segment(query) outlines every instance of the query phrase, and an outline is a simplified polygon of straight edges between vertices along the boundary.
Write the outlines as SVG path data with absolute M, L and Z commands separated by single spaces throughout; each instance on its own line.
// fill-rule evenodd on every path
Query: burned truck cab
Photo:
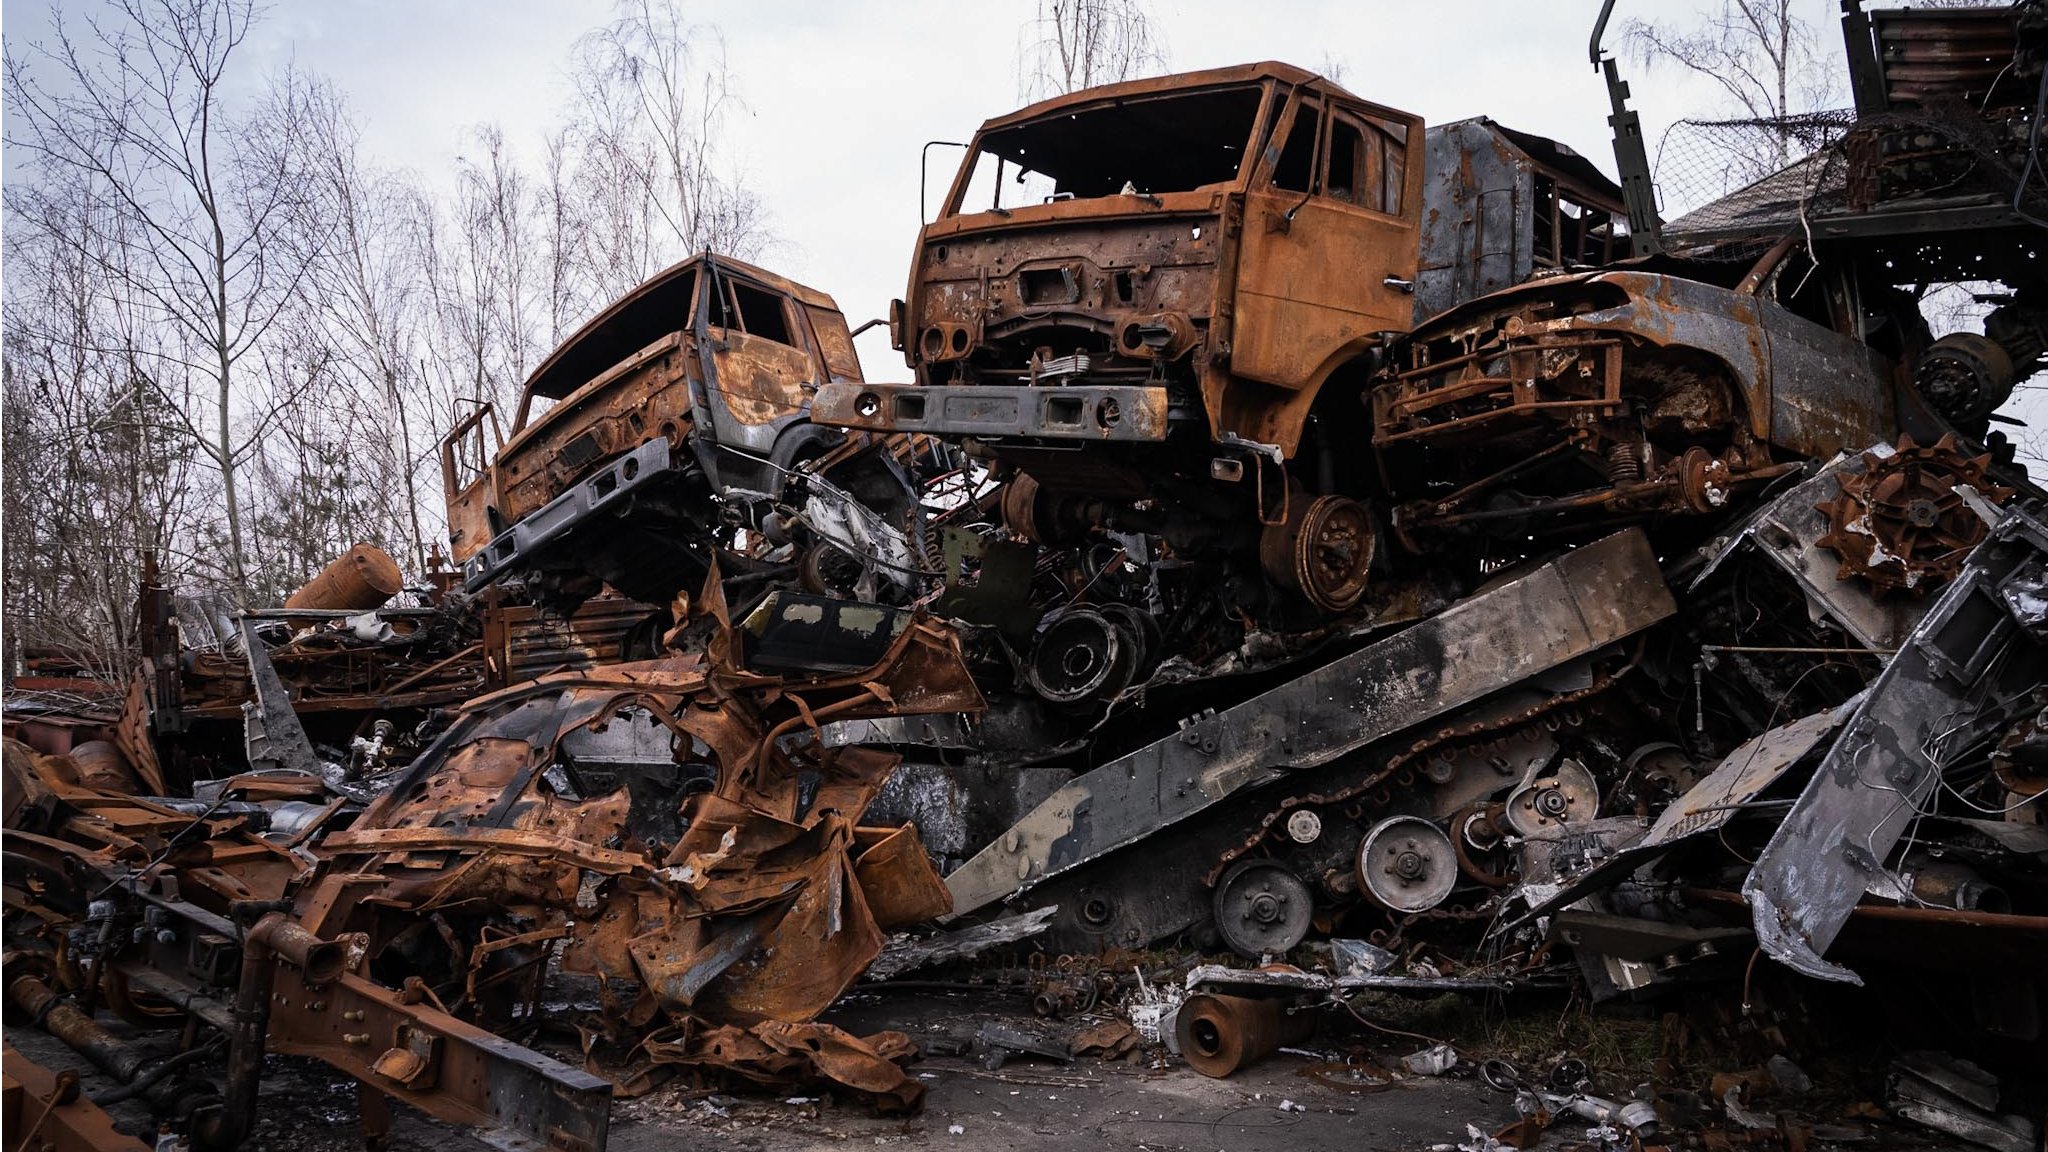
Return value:
M 814 420 L 851 427 L 967 438 L 1031 483 L 1004 503 L 1007 524 L 1042 542 L 1101 526 L 1160 532 L 1184 550 L 1257 545 L 1261 525 L 1278 526 L 1310 503 L 1289 490 L 1335 493 L 1333 470 L 1295 467 L 1304 452 L 1342 455 L 1344 442 L 1365 432 L 1364 408 L 1355 396 L 1320 440 L 1307 433 L 1320 396 L 1334 378 L 1362 389 L 1380 338 L 1410 327 L 1422 188 L 1420 118 L 1364 101 L 1304 69 L 1265 63 L 1109 85 L 1061 97 L 988 122 L 975 136 L 938 217 L 920 233 L 906 298 L 892 310 L 892 337 L 916 376 L 915 385 L 830 384 L 815 399 Z M 1353 573 L 1336 573 L 1329 597 L 1345 599 Z
M 812 425 L 806 416 L 812 394 L 827 381 L 860 381 L 860 369 L 845 320 L 830 297 L 758 268 L 706 252 L 660 272 L 592 319 L 547 358 L 526 382 L 508 438 L 490 405 L 481 405 L 459 420 L 442 441 L 441 454 L 452 554 L 471 593 L 513 572 L 560 600 L 577 600 L 604 583 L 637 598 L 660 604 L 702 578 L 739 505 L 778 498 L 792 469 L 839 446 L 846 433 Z M 584 531 L 597 519 L 608 525 L 601 534 Z

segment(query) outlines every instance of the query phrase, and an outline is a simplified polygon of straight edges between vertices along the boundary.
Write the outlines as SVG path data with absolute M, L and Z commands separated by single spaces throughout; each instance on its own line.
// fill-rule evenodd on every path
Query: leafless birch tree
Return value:
M 1027 43 L 1020 55 L 1020 96 L 1034 101 L 1094 86 L 1164 72 L 1168 58 L 1166 41 L 1146 0 L 1039 0 L 1035 18 L 1026 28 Z

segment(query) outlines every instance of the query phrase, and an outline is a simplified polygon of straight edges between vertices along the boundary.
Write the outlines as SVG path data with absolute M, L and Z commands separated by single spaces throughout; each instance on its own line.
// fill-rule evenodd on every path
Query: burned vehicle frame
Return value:
M 899 462 L 866 438 L 809 423 L 810 396 L 828 381 L 858 381 L 862 376 L 845 320 L 830 297 L 760 269 L 708 252 L 660 272 L 593 319 L 552 353 L 525 383 L 509 439 L 498 434 L 496 412 L 485 404 L 460 419 L 442 439 L 441 454 L 452 553 L 470 593 L 517 574 L 540 601 L 572 607 L 606 584 L 637 599 L 664 606 L 680 591 L 697 587 L 718 553 L 729 570 L 751 568 L 747 552 L 729 547 L 739 530 L 779 537 L 788 525 L 770 521 L 773 505 L 787 497 L 839 530 L 844 553 L 881 553 L 885 563 L 859 572 L 868 589 L 910 563 L 907 536 L 918 515 Z M 840 483 L 861 489 L 862 502 L 808 469 L 821 462 L 842 467 Z

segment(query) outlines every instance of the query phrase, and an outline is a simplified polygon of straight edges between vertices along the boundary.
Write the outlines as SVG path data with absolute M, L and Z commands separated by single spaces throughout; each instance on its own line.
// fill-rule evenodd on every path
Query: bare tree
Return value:
M 1162 72 L 1168 64 L 1167 47 L 1147 0 L 1039 0 L 1035 19 L 1027 26 L 1029 41 L 1020 56 L 1020 97 L 1026 100 L 1042 99 L 1086 88 Z
M 9 189 L 4 338 L 4 445 L 0 445 L 4 476 L 4 589 L 10 664 L 18 669 L 26 649 L 53 653 L 110 679 L 126 672 L 124 654 L 134 636 L 133 602 L 145 554 L 157 554 L 174 569 L 188 564 L 178 542 L 189 538 L 195 503 L 189 476 L 194 449 L 156 389 L 146 384 L 138 351 L 148 332 L 104 285 L 101 268 L 121 258 L 125 247 L 107 233 L 121 221 L 73 183 Z
M 6 190 L 4 334 L 4 546 L 7 637 L 17 659 L 24 644 L 59 650 L 116 675 L 134 638 L 133 596 L 143 554 L 156 553 L 170 582 L 222 581 L 253 601 L 279 597 L 343 547 L 368 540 L 417 562 L 442 529 L 436 444 L 452 412 L 479 399 L 509 411 L 535 363 L 600 307 L 664 264 L 705 247 L 750 258 L 771 241 L 765 209 L 720 145 L 738 104 L 716 29 L 688 25 L 670 0 L 629 0 L 571 56 L 575 93 L 535 164 L 524 163 L 498 127 L 480 126 L 466 142 L 447 191 L 370 161 L 342 99 L 325 84 L 287 70 L 259 85 L 235 75 L 257 16 L 252 0 L 115 0 L 105 13 L 56 25 L 45 43 L 8 46 L 5 65 L 14 164 Z
M 585 239 L 593 260 L 589 270 L 604 299 L 617 295 L 674 258 L 707 249 L 745 258 L 756 256 L 770 240 L 764 207 L 719 149 L 729 115 L 743 110 L 726 66 L 723 39 L 715 28 L 689 25 L 676 0 L 621 0 L 612 22 L 578 41 L 570 67 L 579 98 L 564 143 L 576 149 L 574 185 L 584 203 L 595 207 L 595 220 Z
M 248 33 L 255 11 L 249 0 L 119 0 L 108 19 L 87 19 L 85 36 L 75 38 L 60 16 L 49 42 L 6 57 L 7 88 L 21 127 L 6 140 L 50 179 L 67 178 L 122 220 L 116 255 L 98 261 L 104 282 L 119 286 L 177 337 L 148 351 L 143 377 L 161 398 L 172 403 L 182 425 L 220 474 L 226 529 L 224 574 L 235 586 L 246 586 L 248 575 L 237 467 L 251 454 L 283 397 L 270 396 L 266 409 L 247 414 L 242 360 L 259 345 L 307 274 L 314 245 L 288 243 L 291 230 L 305 225 L 304 184 L 292 169 L 303 121 L 304 86 L 287 73 L 251 114 L 234 116 L 222 101 L 229 64 Z M 188 409 L 176 379 L 190 374 L 207 381 L 208 403 Z
M 1707 82 L 1724 96 L 1716 123 L 1696 122 L 1679 125 L 1660 150 L 1659 178 L 1683 200 L 1715 195 L 1778 170 L 1816 143 L 1797 121 L 1798 116 L 1832 106 L 1842 94 L 1842 77 L 1833 44 L 1822 39 L 1817 26 L 1800 15 L 1801 0 L 1719 0 L 1719 5 L 1688 23 L 1666 20 L 1630 20 L 1622 29 L 1623 50 L 1648 70 L 1664 64 Z
M 317 211 L 332 222 L 331 258 L 317 263 L 297 319 L 300 344 L 328 341 L 334 351 L 335 385 L 325 414 L 357 435 L 350 449 L 347 477 L 362 490 L 370 513 L 342 546 L 364 539 L 405 542 L 395 551 L 423 567 L 427 541 L 421 524 L 419 470 L 432 445 L 432 406 L 424 402 L 413 348 L 421 335 L 426 288 L 407 231 L 419 194 L 398 176 L 372 168 L 360 155 L 359 132 L 339 98 L 328 94 L 312 106 L 308 173 L 315 188 Z M 426 435 L 415 435 L 414 422 L 427 423 Z

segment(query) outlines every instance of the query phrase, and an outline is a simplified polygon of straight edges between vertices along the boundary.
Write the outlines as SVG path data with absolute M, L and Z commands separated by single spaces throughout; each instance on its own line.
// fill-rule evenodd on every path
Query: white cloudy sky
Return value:
M 693 21 L 721 28 L 745 109 L 730 121 L 732 154 L 769 207 L 780 243 L 767 263 L 836 297 L 852 322 L 880 315 L 902 288 L 918 220 L 919 149 L 928 140 L 963 140 L 981 120 L 1019 105 L 1017 57 L 1030 32 L 1035 0 L 844 2 L 702 1 L 685 5 Z M 1271 58 L 1342 73 L 1343 84 L 1367 98 L 1411 110 L 1433 123 L 1480 115 L 1567 142 L 1611 171 L 1605 90 L 1585 54 L 1598 0 L 1154 0 L 1174 71 Z M 609 18 L 610 0 L 273 0 L 248 45 L 252 74 L 288 62 L 331 78 L 351 101 L 371 154 L 383 162 L 441 179 L 474 125 L 495 120 L 531 156 L 565 98 L 564 63 L 576 38 Z M 1712 86 L 1667 67 L 1652 73 L 1627 67 L 1651 144 L 1676 118 L 1731 114 Z M 49 0 L 15 0 L 4 8 L 5 36 L 16 46 L 48 26 Z M 1618 0 L 1616 18 L 1675 19 L 1717 4 L 1713 0 Z M 1833 60 L 1841 59 L 1834 0 L 1794 0 Z M 903 366 L 878 328 L 860 340 L 865 370 L 876 379 L 901 375 Z M 943 185 L 957 152 L 934 149 L 932 180 Z M 56 0 L 69 12 L 91 12 L 84 0 Z
M 684 5 L 692 20 L 720 27 L 746 109 L 731 120 L 731 151 L 769 207 L 781 243 L 770 264 L 834 295 L 854 322 L 882 314 L 890 297 L 900 295 L 918 220 L 919 149 L 927 140 L 962 140 L 981 120 L 1019 105 L 1016 59 L 1036 7 L 1032 0 L 793 3 L 704 0 Z M 1172 66 L 1179 71 L 1271 58 L 1319 69 L 1341 66 L 1344 84 L 1368 98 L 1417 112 L 1433 123 L 1485 113 L 1519 129 L 1559 137 L 1610 168 L 1604 88 L 1585 57 L 1595 0 L 1156 0 Z M 610 0 L 273 0 L 247 45 L 252 75 L 287 61 L 333 79 L 364 124 L 366 147 L 378 159 L 438 179 L 478 123 L 495 121 L 532 154 L 565 98 L 564 64 L 575 38 L 608 19 Z M 1710 93 L 1662 70 L 1634 84 L 1652 132 L 1669 119 L 1709 110 Z M 16 0 L 4 6 L 5 36 L 16 47 L 48 26 L 48 1 Z M 866 371 L 883 378 L 902 369 L 878 330 L 861 340 Z M 1616 19 L 1669 11 L 1673 0 L 1620 0 Z M 932 179 L 942 185 L 958 152 L 933 149 Z M 1801 0 L 1817 23 L 1829 19 L 1831 0 Z M 75 19 L 97 5 L 57 0 Z

